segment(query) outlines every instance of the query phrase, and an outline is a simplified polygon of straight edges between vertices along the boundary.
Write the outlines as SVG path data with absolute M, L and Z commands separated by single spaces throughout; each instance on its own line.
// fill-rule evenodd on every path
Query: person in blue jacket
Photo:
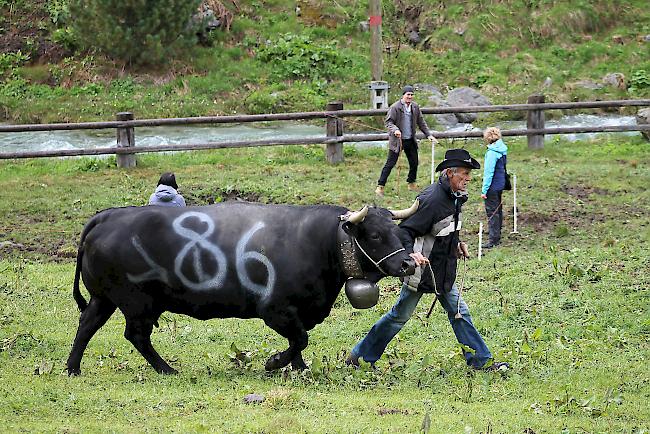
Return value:
M 483 181 L 481 195 L 485 202 L 485 208 L 488 219 L 488 231 L 489 235 L 488 242 L 482 246 L 485 249 L 490 249 L 500 244 L 503 218 L 502 193 L 504 189 L 506 180 L 507 147 L 502 139 L 500 130 L 495 127 L 490 127 L 485 130 L 483 136 L 487 146 L 487 150 L 485 155 Z
M 187 205 L 182 195 L 178 193 L 178 186 L 173 172 L 167 172 L 162 174 L 158 182 L 157 187 L 150 197 L 148 205 L 168 206 L 183 207 Z

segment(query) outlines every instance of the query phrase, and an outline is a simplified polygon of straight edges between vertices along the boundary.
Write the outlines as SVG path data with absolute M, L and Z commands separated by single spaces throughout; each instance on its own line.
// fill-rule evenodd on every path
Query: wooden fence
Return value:
M 115 121 L 74 123 L 11 125 L 0 125 L 0 133 L 92 129 L 117 129 L 117 143 L 115 147 L 83 149 L 12 152 L 0 152 L 0 159 L 8 159 L 116 154 L 118 167 L 131 167 L 136 165 L 135 153 L 198 150 L 264 146 L 326 144 L 325 156 L 329 163 L 343 162 L 343 143 L 388 140 L 388 133 L 358 134 L 345 134 L 344 117 L 385 116 L 387 109 L 353 110 L 344 110 L 342 102 L 329 103 L 325 111 L 271 114 L 220 116 L 136 120 L 131 112 L 118 113 Z M 320 137 L 306 137 L 291 139 L 274 139 L 214 142 L 149 146 L 135 146 L 135 128 L 147 126 L 217 124 L 299 120 L 326 119 L 325 135 Z M 422 108 L 422 114 L 469 113 L 512 111 L 527 111 L 527 128 L 503 130 L 502 136 L 527 136 L 529 148 L 542 148 L 545 134 L 555 134 L 603 132 L 650 131 L 650 124 L 591 127 L 569 127 L 545 128 L 544 110 L 575 110 L 591 108 L 614 108 L 630 106 L 650 106 L 650 99 L 552 103 L 544 103 L 543 95 L 532 95 L 527 104 Z M 435 138 L 463 138 L 482 137 L 482 131 L 456 131 L 452 132 L 434 132 Z

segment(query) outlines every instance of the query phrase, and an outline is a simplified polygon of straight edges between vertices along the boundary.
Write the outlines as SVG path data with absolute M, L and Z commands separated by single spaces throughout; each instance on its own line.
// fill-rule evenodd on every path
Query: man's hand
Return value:
M 417 252 L 418 253 L 412 253 L 409 255 L 416 263 L 416 265 L 420 266 L 429 263 L 429 262 L 428 258 L 424 257 L 421 253 Z
M 432 144 L 438 144 L 438 140 L 432 135 L 430 135 L 426 138 L 432 142 Z
M 401 136 L 401 132 L 399 129 L 394 132 L 395 137 L 400 138 Z
M 485 200 L 486 198 L 487 200 L 487 195 L 485 194 L 481 194 L 481 198 Z
M 467 245 L 465 242 L 459 242 L 457 248 L 457 256 L 460 257 L 468 258 L 470 257 Z

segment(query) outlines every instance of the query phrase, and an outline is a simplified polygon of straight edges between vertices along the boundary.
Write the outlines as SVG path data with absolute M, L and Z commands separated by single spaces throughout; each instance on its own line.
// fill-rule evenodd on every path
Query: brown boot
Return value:
M 413 182 L 414 183 L 408 183 L 408 190 L 411 191 L 415 192 L 419 192 L 420 190 L 417 184 Z
M 379 196 L 384 196 L 384 186 L 380 185 L 378 185 L 375 190 L 375 194 Z

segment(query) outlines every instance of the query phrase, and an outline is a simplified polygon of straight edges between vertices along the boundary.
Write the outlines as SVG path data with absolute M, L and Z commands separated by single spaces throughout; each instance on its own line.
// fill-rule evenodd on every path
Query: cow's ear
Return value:
M 343 230 L 349 235 L 356 237 L 357 237 L 359 233 L 359 229 L 357 225 L 348 221 L 347 221 L 342 224 L 342 226 Z

